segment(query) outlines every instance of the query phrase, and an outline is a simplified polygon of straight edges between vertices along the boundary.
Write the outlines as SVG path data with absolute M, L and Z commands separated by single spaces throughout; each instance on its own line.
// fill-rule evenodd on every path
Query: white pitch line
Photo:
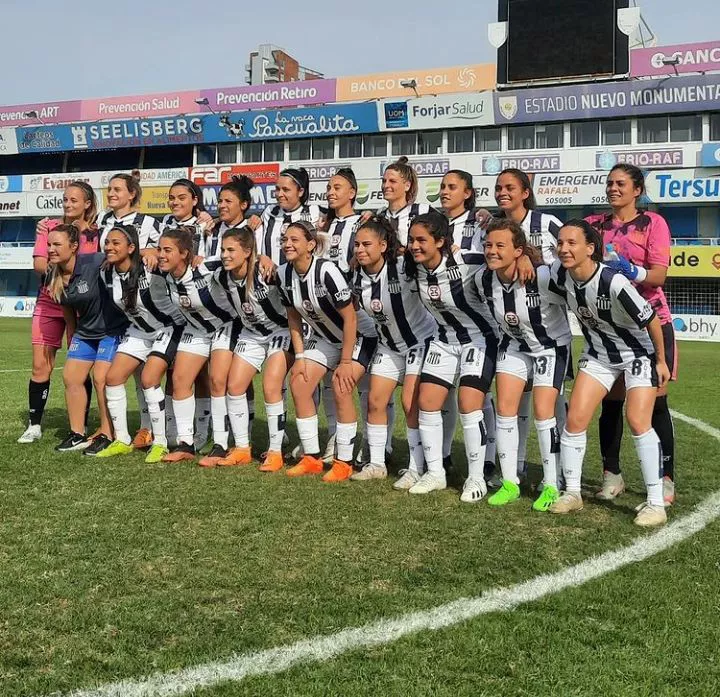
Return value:
M 227 659 L 167 673 L 161 673 L 142 679 L 130 679 L 66 693 L 65 697 L 172 697 L 227 682 L 239 682 L 250 676 L 277 674 L 303 663 L 326 661 L 346 652 L 388 644 L 413 633 L 442 629 L 489 613 L 510 611 L 519 606 L 583 584 L 631 564 L 645 560 L 694 535 L 720 516 L 720 490 L 697 505 L 692 513 L 676 520 L 654 533 L 639 539 L 626 547 L 590 558 L 576 565 L 505 588 L 490 590 L 475 598 L 463 598 L 438 607 L 343 630 L 333 634 L 315 637 L 292 644 L 248 654 L 234 655 Z M 720 431 L 701 421 L 673 411 L 673 416 L 720 440 Z

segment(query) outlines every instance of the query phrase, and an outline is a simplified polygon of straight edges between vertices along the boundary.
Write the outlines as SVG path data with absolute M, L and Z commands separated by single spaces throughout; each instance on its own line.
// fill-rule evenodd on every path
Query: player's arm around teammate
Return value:
M 317 231 L 309 222 L 299 221 L 288 226 L 284 238 L 283 250 L 288 262 L 278 270 L 278 279 L 287 313 L 295 360 L 291 373 L 290 385 L 296 408 L 298 432 L 303 446 L 304 458 L 287 472 L 289 476 L 320 473 L 323 469 L 318 438 L 318 419 L 313 395 L 327 371 L 333 371 L 333 384 L 338 418 L 335 461 L 322 480 L 334 482 L 348 479 L 352 472 L 353 443 L 357 431 L 356 414 L 353 398 L 354 387 L 367 368 L 372 354 L 364 355 L 363 346 L 357 346 L 357 320 L 350 290 L 342 273 L 331 261 L 317 258 L 319 239 Z M 303 342 L 302 320 L 312 327 L 313 335 Z
M 249 226 L 225 229 L 222 240 L 222 269 L 216 270 L 216 279 L 225 290 L 232 305 L 243 324 L 235 347 L 228 379 L 227 405 L 230 423 L 235 441 L 235 446 L 226 457 L 217 462 L 219 466 L 244 465 L 252 461 L 250 442 L 249 389 L 256 374 L 262 370 L 263 388 L 269 433 L 269 449 L 259 470 L 270 472 L 277 471 L 283 468 L 282 444 L 285 432 L 286 416 L 283 399 L 283 383 L 294 358 L 291 349 L 286 311 L 282 304 L 279 288 L 273 283 L 265 283 L 258 268 L 254 234 Z
M 561 440 L 561 458 L 567 491 L 549 508 L 552 513 L 566 513 L 582 508 L 581 479 L 588 427 L 594 413 L 617 379 L 624 375 L 627 393 L 627 418 L 633 437 L 647 491 L 647 498 L 634 521 L 641 526 L 656 526 L 666 522 L 662 483 L 662 450 L 659 439 L 651 424 L 657 388 L 667 383 L 670 373 L 665 357 L 660 320 L 653 309 L 625 277 L 602 264 L 602 241 L 598 232 L 585 220 L 573 220 L 561 227 L 559 238 L 559 262 L 553 266 L 551 286 L 564 296 L 583 327 L 586 343 L 571 397 L 567 421 Z
M 496 378 L 498 411 L 497 422 L 497 445 L 503 480 L 502 488 L 488 500 L 489 505 L 502 506 L 518 499 L 520 494 L 517 468 L 519 440 L 518 412 L 526 385 L 532 384 L 536 428 L 543 466 L 543 491 L 533 505 L 533 510 L 546 511 L 558 498 L 558 474 L 559 437 L 555 415 L 555 405 L 567 371 L 571 335 L 567 319 L 564 300 L 549 291 L 550 271 L 545 265 L 538 266 L 536 279 L 523 285 L 518 280 L 518 261 L 523 254 L 531 256 L 536 253 L 528 244 L 523 230 L 518 223 L 509 219 L 499 219 L 489 225 L 485 242 L 486 267 L 476 273 L 476 283 L 488 302 L 501 331 Z

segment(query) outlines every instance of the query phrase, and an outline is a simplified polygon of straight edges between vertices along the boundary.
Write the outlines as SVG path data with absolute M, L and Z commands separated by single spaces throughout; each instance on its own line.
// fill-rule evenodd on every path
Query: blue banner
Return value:
M 73 135 L 69 125 L 53 126 L 23 127 L 16 129 L 16 133 L 19 153 L 48 152 L 55 152 L 70 151 L 74 149 Z
M 8 176 L 0 176 L 0 193 L 14 193 L 23 191 L 23 180 L 22 175 L 10 175 Z
M 700 157 L 701 157 L 701 166 L 706 167 L 716 167 L 720 166 L 720 143 L 709 143 L 702 146 Z

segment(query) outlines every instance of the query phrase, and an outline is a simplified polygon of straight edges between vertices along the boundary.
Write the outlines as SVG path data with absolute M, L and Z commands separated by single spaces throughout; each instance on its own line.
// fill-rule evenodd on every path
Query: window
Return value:
M 387 156 L 387 137 L 383 134 L 376 134 L 374 135 L 367 135 L 363 136 L 363 148 L 365 157 L 372 157 Z
M 543 124 L 535 126 L 535 141 L 536 147 L 540 149 L 551 148 L 562 148 L 564 144 L 564 126 L 561 122 L 560 124 Z
M 408 156 L 416 154 L 417 146 L 418 134 L 413 132 L 414 133 L 396 133 L 392 135 L 392 156 Z
M 638 134 L 638 143 L 644 144 L 655 143 L 664 143 L 668 141 L 668 119 L 665 115 L 660 117 L 654 117 L 640 118 L 637 120 Z
M 590 121 L 586 122 L 570 123 L 570 147 L 586 147 L 599 145 L 599 121 Z
M 334 137 L 327 137 L 325 138 L 318 138 L 312 139 L 312 155 L 313 159 L 334 159 L 335 141 Z
M 243 142 L 241 146 L 242 162 L 262 162 L 263 158 L 263 142 Z
M 508 126 L 508 150 L 523 150 L 534 149 L 535 145 L 535 127 L 531 125 L 523 125 L 519 126 Z
M 215 164 L 216 160 L 216 146 L 213 144 L 196 145 L 196 163 L 199 165 L 204 165 Z
M 710 115 L 710 141 L 720 141 L 720 114 L 716 113 Z
M 265 141 L 264 146 L 263 161 L 268 162 L 280 161 L 284 160 L 284 141 Z
M 670 125 L 670 142 L 676 142 L 702 141 L 702 117 L 699 115 L 674 115 L 669 117 Z
M 481 152 L 501 152 L 501 128 L 477 128 L 475 131 L 475 150 Z
M 362 157 L 362 136 L 344 136 L 339 139 L 339 158 L 357 158 Z
M 218 164 L 233 164 L 238 162 L 237 143 L 224 143 L 222 144 L 218 144 L 217 149 Z
M 291 139 L 289 142 L 289 160 L 306 160 L 310 159 L 311 145 L 311 139 Z
M 607 146 L 628 145 L 631 143 L 631 124 L 630 120 L 611 120 L 601 122 L 602 144 Z
M 451 153 L 472 152 L 474 148 L 474 133 L 473 129 L 452 129 L 448 131 L 448 152 Z
M 417 153 L 421 155 L 427 155 L 442 154 L 442 145 L 443 135 L 441 131 L 418 132 L 418 146 Z
M 145 149 L 143 164 L 144 168 L 149 169 L 156 168 L 187 167 L 192 165 L 193 151 L 193 145 L 173 145 L 169 146 L 149 147 Z

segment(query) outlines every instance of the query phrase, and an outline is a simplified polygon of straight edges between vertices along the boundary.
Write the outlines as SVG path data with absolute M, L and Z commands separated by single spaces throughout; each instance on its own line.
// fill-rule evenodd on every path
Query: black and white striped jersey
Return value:
M 320 208 L 314 204 L 305 204 L 292 211 L 284 211 L 279 205 L 269 206 L 264 210 L 262 217 L 262 226 L 256 232 L 256 243 L 258 254 L 270 257 L 277 266 L 285 263 L 285 258 L 282 248 L 281 238 L 290 223 L 302 220 L 310 222 L 317 227 L 322 216 Z
M 421 300 L 435 320 L 437 325 L 436 338 L 445 343 L 454 344 L 482 343 L 497 344 L 497 326 L 483 295 L 479 291 L 475 281 L 475 274 L 478 270 L 478 266 L 466 264 L 454 255 L 443 258 L 437 268 L 431 271 L 419 265 L 416 285 Z
M 235 314 L 240 318 L 244 331 L 258 338 L 266 337 L 279 330 L 288 328 L 286 309 L 283 304 L 280 291 L 276 284 L 266 284 L 262 277 L 256 264 L 253 280 L 253 288 L 249 291 L 246 279 L 235 279 L 230 272 L 221 267 L 215 271 L 215 280 L 224 290 Z
M 508 349 L 524 353 L 534 353 L 545 349 L 568 345 L 571 341 L 571 334 L 566 313 L 565 301 L 549 290 L 550 278 L 550 267 L 542 266 L 536 270 L 536 278 L 523 286 L 517 280 L 508 285 L 500 280 L 496 272 L 484 267 L 476 273 L 475 280 L 480 291 L 484 296 L 501 331 L 500 350 Z
M 327 230 L 328 238 L 327 248 L 323 250 L 322 257 L 333 261 L 348 278 L 352 275 L 350 271 L 350 265 L 355 253 L 354 245 L 355 235 L 362 215 L 354 213 L 345 217 L 335 217 L 330 223 Z
M 127 282 L 128 273 L 119 273 L 113 265 L 101 270 L 102 277 L 109 294 L 113 302 L 128 318 L 133 326 L 142 333 L 147 334 L 149 338 L 155 335 L 164 328 L 174 326 L 181 326 L 185 324 L 185 320 L 181 312 L 172 302 L 168 292 L 168 287 L 163 273 L 158 271 L 150 271 L 143 264 L 138 282 L 135 307 L 129 311 L 123 299 L 124 290 Z
M 206 238 L 204 225 L 199 224 L 195 215 L 183 221 L 179 221 L 172 215 L 169 214 L 164 217 L 160 227 L 161 235 L 167 229 L 171 229 L 176 228 L 182 225 L 190 228 L 194 230 L 193 239 L 193 251 L 195 256 L 207 258 L 206 251 Z
M 136 212 L 132 212 L 125 216 L 117 218 L 112 210 L 98 214 L 97 223 L 99 230 L 99 251 L 103 252 L 106 239 L 111 229 L 117 224 L 128 225 L 133 225 L 137 227 L 140 245 L 141 249 L 149 247 L 157 248 L 160 235 L 160 225 L 156 219 L 149 215 Z
M 407 281 L 404 275 L 404 259 L 387 259 L 379 274 L 369 274 L 360 266 L 354 274 L 353 293 L 358 300 L 361 309 L 367 313 L 374 323 L 380 343 L 397 352 L 402 353 L 423 343 L 435 333 L 435 322 L 421 301 L 415 283 Z
M 412 203 L 395 212 L 391 212 L 388 207 L 384 207 L 378 212 L 378 216 L 387 218 L 393 226 L 403 247 L 407 245 L 408 233 L 414 219 L 419 215 L 430 212 L 433 208 L 427 204 L 421 203 Z
M 481 265 L 485 263 L 484 248 L 485 231 L 475 219 L 477 209 L 473 208 L 464 212 L 460 215 L 449 219 L 449 225 L 454 247 L 458 248 L 465 262 L 469 264 Z
M 611 364 L 621 364 L 636 358 L 654 355 L 654 347 L 646 328 L 656 314 L 653 308 L 638 292 L 627 278 L 600 263 L 592 277 L 584 283 L 577 284 L 559 261 L 552 266 L 549 290 L 556 293 L 565 299 L 569 307 L 578 318 L 586 343 L 587 354 L 600 361 Z
M 277 277 L 283 303 L 286 307 L 294 308 L 317 335 L 334 344 L 342 344 L 344 322 L 338 310 L 344 308 L 352 302 L 351 291 L 342 273 L 336 265 L 328 260 L 314 257 L 308 272 L 301 277 L 288 262 L 279 268 Z
M 526 235 L 527 241 L 541 252 L 544 264 L 550 266 L 558 259 L 557 250 L 559 231 L 563 224 L 558 218 L 552 215 L 535 210 L 529 210 L 522 222 L 521 226 Z
M 171 274 L 166 274 L 166 279 L 172 301 L 180 310 L 185 318 L 187 325 L 198 331 L 210 334 L 214 332 L 226 323 L 232 322 L 235 316 L 232 307 L 223 288 L 214 279 L 214 272 L 220 266 L 219 262 L 210 262 L 199 265 L 195 270 L 189 266 L 184 274 L 178 280 Z

